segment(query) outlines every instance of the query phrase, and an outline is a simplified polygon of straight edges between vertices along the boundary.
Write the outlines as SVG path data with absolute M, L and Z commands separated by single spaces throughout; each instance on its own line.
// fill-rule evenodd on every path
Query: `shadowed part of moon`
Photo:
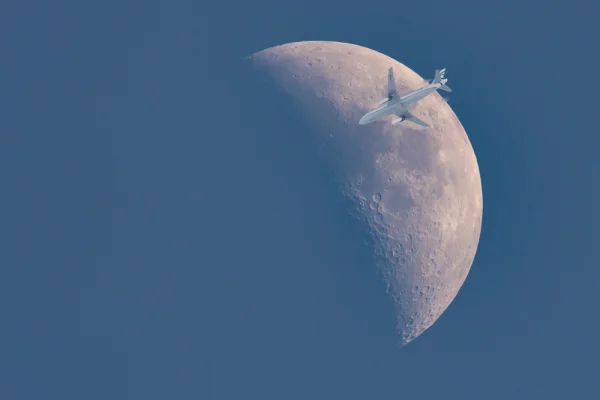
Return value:
M 317 150 L 330 168 L 343 194 L 353 201 L 356 217 L 363 221 L 374 240 L 373 252 L 376 264 L 384 276 L 397 310 L 397 327 L 403 343 L 408 343 L 432 325 L 455 298 L 471 267 L 479 240 L 482 220 L 482 188 L 477 160 L 465 130 L 446 101 L 436 92 L 411 107 L 412 113 L 432 126 L 425 128 L 406 122 L 392 127 L 388 120 L 360 126 L 357 121 L 386 95 L 387 69 L 393 66 L 398 91 L 402 94 L 426 84 L 425 80 L 404 65 L 382 54 L 364 47 L 339 42 L 297 42 L 267 49 L 250 56 L 252 65 L 288 94 L 309 124 Z

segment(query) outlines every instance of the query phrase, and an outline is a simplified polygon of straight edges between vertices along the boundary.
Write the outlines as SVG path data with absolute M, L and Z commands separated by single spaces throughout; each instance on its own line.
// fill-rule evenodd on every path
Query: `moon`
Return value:
M 254 71 L 265 76 L 279 88 L 284 90 L 307 122 L 317 151 L 324 161 L 341 193 L 349 198 L 354 206 L 352 214 L 361 220 L 373 239 L 373 260 L 384 278 L 396 311 L 397 327 L 402 345 L 409 343 L 433 325 L 454 299 L 465 280 L 473 262 L 481 231 L 483 205 L 481 179 L 475 154 L 466 132 L 454 112 L 439 94 L 434 93 L 411 107 L 412 114 L 432 125 L 426 128 L 406 122 L 393 126 L 387 120 L 365 125 L 357 124 L 360 118 L 386 96 L 388 67 L 393 67 L 398 93 L 406 93 L 428 83 L 406 66 L 383 54 L 361 46 L 337 42 L 314 41 L 291 43 L 270 48 L 253 54 L 249 59 Z

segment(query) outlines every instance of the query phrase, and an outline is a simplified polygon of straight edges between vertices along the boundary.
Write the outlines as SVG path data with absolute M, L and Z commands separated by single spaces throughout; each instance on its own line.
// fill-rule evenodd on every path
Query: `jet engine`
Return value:
M 388 97 L 383 99 L 377 104 L 382 105 L 388 102 L 391 99 Z
M 394 125 L 398 124 L 405 120 L 405 117 L 401 117 L 397 119 L 391 121 L 391 124 Z

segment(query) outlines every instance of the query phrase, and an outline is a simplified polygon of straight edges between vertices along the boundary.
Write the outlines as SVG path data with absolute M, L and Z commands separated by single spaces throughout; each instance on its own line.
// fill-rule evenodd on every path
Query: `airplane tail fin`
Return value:
M 433 82 L 434 83 L 443 83 L 441 82 L 444 78 L 445 74 L 445 68 L 444 68 L 440 70 L 435 70 L 435 76 Z
M 432 83 L 438 83 L 441 85 L 439 89 L 442 90 L 449 92 L 452 92 L 452 88 L 451 90 L 446 84 L 447 80 L 449 79 L 445 78 L 445 73 L 446 69 L 444 67 L 443 69 L 435 71 L 435 76 Z

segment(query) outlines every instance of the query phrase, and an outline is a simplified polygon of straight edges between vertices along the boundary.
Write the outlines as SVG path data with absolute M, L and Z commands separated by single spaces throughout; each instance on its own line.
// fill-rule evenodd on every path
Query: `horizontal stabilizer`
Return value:
M 452 89 L 447 86 L 448 85 L 442 84 L 439 89 L 442 90 L 449 92 L 452 92 Z

